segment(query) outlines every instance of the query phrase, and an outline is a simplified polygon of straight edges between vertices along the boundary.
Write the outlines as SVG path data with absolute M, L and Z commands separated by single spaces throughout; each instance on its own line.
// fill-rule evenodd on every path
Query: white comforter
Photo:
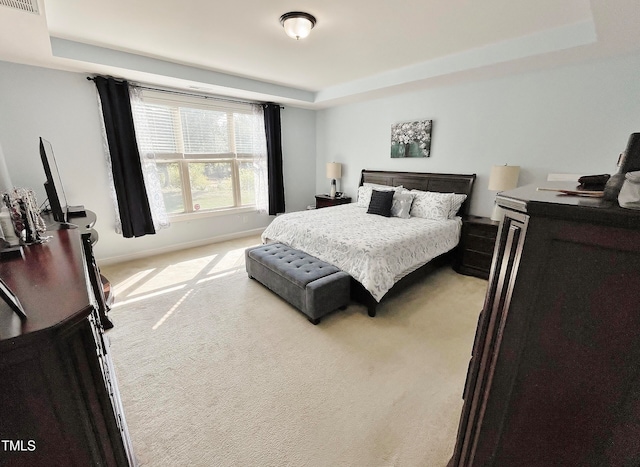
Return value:
M 300 250 L 336 266 L 349 274 L 362 284 L 378 302 L 398 280 L 437 256 L 454 248 L 459 241 L 461 222 L 460 218 L 448 220 L 430 220 L 413 217 L 406 219 L 395 217 L 388 218 L 366 213 L 366 209 L 355 204 L 349 204 L 332 207 L 284 214 L 275 218 L 262 235 L 263 242 L 279 242 Z

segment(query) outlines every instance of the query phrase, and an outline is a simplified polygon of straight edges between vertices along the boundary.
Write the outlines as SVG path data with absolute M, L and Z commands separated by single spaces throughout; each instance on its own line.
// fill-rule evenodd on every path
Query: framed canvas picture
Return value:
M 20 318 L 22 321 L 28 318 L 20 302 L 17 297 L 0 278 L 0 296 Z
M 421 157 L 430 157 L 432 120 L 420 120 L 422 121 L 406 122 L 393 124 L 391 130 L 391 158 Z

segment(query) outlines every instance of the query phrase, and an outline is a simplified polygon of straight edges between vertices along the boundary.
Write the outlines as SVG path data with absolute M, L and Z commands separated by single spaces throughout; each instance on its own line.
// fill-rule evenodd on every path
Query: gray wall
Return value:
M 495 194 L 486 189 L 491 165 L 508 163 L 522 166 L 520 184 L 543 182 L 549 172 L 590 173 L 612 173 L 619 153 L 625 148 L 629 134 L 640 129 L 640 54 L 546 70 L 512 75 L 501 78 L 440 87 L 316 111 L 287 106 L 282 112 L 282 133 L 287 211 L 301 210 L 314 202 L 314 193 L 328 193 L 329 182 L 325 177 L 325 163 L 331 161 L 344 162 L 341 189 L 354 197 L 362 168 L 408 171 L 477 173 L 478 177 L 471 209 L 477 215 L 490 215 Z M 13 184 L 35 189 L 40 201 L 44 201 L 44 175 L 38 155 L 38 137 L 43 136 L 52 142 L 70 204 L 83 204 L 97 213 L 100 239 L 95 252 L 101 261 L 115 261 L 232 237 L 261 230 L 269 223 L 271 217 L 254 213 L 222 216 L 179 222 L 153 236 L 126 240 L 114 232 L 113 207 L 109 196 L 100 125 L 94 85 L 81 74 L 0 62 L 0 144 Z M 434 119 L 432 157 L 423 159 L 390 159 L 390 124 L 415 119 Z
M 545 181 L 548 173 L 614 173 L 618 156 L 625 148 L 629 135 L 640 130 L 640 54 L 544 71 L 524 73 L 495 79 L 441 87 L 318 111 L 316 183 L 318 192 L 327 192 L 329 183 L 325 176 L 325 162 L 335 161 L 344 163 L 342 185 L 346 193 L 355 196 L 362 168 L 405 171 L 471 173 L 478 175 L 470 211 L 479 215 L 490 215 L 495 193 L 487 191 L 488 175 L 493 164 L 521 165 L 520 185 Z M 433 118 L 432 147 L 431 157 L 418 159 L 390 159 L 390 128 L 392 123 Z
M 108 189 L 108 176 L 103 151 L 99 111 L 94 84 L 86 80 L 86 75 L 4 62 L 0 62 L 0 142 L 13 185 L 33 188 L 41 204 L 46 198 L 43 186 L 45 178 L 38 153 L 38 136 L 47 139 L 52 143 L 69 204 L 82 204 L 97 213 L 100 238 L 95 250 L 98 259 L 105 263 L 142 256 L 157 252 L 191 246 L 262 230 L 271 221 L 269 216 L 252 213 L 218 216 L 188 221 L 174 222 L 169 229 L 161 230 L 158 234 L 134 239 L 126 239 L 115 233 L 113 208 Z M 302 210 L 315 199 L 315 111 L 288 107 L 281 111 L 285 189 L 288 210 Z

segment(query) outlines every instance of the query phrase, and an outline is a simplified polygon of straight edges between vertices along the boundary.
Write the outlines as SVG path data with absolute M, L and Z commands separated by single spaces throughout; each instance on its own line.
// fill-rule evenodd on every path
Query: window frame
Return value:
M 253 212 L 257 212 L 256 203 L 242 205 L 240 174 L 240 163 L 256 161 L 257 155 L 249 153 L 236 153 L 235 113 L 253 115 L 251 104 L 238 102 L 220 100 L 204 96 L 195 96 L 180 95 L 145 89 L 141 94 L 141 100 L 145 104 L 168 106 L 177 110 L 173 114 L 174 136 L 178 152 L 174 153 L 155 153 L 156 164 L 169 163 L 177 163 L 180 171 L 182 198 L 185 210 L 179 213 L 166 213 L 171 221 L 191 220 L 197 218 Z M 185 153 L 181 119 L 179 111 L 179 107 L 207 110 L 224 111 L 227 115 L 227 139 L 229 146 L 229 152 L 221 153 L 207 153 L 197 154 Z M 211 163 L 213 162 L 225 162 L 231 164 L 231 175 L 233 206 L 198 210 L 194 209 L 192 184 L 189 175 L 189 163 Z

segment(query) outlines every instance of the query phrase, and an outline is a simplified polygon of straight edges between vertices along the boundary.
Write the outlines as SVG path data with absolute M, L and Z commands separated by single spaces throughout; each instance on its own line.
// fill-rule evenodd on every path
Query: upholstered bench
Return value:
M 247 249 L 245 253 L 246 269 L 249 277 L 258 281 L 304 313 L 313 324 L 318 324 L 321 317 L 336 309 L 346 307 L 350 297 L 350 276 L 336 267 L 298 250 L 279 243 L 273 243 Z

